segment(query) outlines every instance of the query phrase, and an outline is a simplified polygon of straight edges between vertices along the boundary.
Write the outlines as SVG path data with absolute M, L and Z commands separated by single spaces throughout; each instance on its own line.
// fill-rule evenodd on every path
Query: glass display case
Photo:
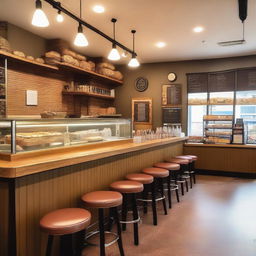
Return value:
M 114 141 L 124 140 L 132 137 L 132 129 L 131 120 L 127 119 L 97 118 L 93 119 L 54 119 L 16 120 L 12 120 L 4 119 L 0 120 L 0 153 L 7 153 L 14 154 L 22 152 L 32 151 L 52 148 L 91 144 Z

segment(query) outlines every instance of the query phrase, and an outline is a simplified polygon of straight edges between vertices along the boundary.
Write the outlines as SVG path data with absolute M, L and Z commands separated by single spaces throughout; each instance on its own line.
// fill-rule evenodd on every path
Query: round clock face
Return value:
M 147 79 L 142 77 L 138 77 L 135 82 L 135 89 L 140 92 L 141 92 L 145 91 L 148 87 L 148 81 Z
M 168 79 L 170 82 L 174 82 L 177 78 L 177 75 L 173 72 L 172 72 L 168 74 Z

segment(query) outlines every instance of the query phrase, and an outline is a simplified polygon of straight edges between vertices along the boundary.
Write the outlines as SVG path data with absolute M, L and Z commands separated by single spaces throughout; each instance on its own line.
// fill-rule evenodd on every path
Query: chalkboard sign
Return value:
M 162 111 L 162 118 L 163 124 L 181 124 L 181 108 L 174 108 L 168 107 L 170 108 L 163 108 Z
M 223 72 L 209 73 L 209 77 L 208 90 L 210 92 L 215 92 L 234 91 L 235 89 L 235 71 L 225 71 L 227 72 Z
M 248 69 L 244 69 L 238 70 L 237 75 L 237 91 L 252 90 L 256 90 L 256 68 L 252 68 Z
M 149 122 L 149 102 L 134 102 L 134 122 Z
M 188 93 L 196 93 L 207 92 L 208 78 L 208 74 L 206 73 L 195 73 L 193 74 L 187 74 L 187 79 Z
M 181 105 L 182 103 L 182 89 L 180 84 L 174 84 L 170 85 L 163 85 L 162 88 L 162 105 Z
M 136 98 L 132 99 L 132 111 L 133 121 L 134 123 L 147 124 L 151 124 L 152 122 L 152 99 L 146 98 Z

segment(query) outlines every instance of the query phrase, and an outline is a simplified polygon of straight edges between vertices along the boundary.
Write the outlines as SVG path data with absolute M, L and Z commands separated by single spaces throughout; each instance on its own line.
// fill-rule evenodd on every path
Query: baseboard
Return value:
M 256 173 L 249 173 L 233 172 L 219 171 L 213 170 L 197 169 L 196 172 L 197 174 L 206 175 L 219 176 L 234 177 L 241 178 L 252 179 L 256 179 Z

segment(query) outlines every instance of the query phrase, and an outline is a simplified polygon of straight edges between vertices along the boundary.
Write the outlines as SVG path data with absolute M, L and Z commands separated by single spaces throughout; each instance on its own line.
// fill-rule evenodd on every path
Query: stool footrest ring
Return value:
M 86 245 L 99 246 L 99 244 L 95 243 L 88 242 L 87 239 L 88 239 L 101 232 L 98 230 L 96 231 L 95 231 L 88 233 L 88 234 L 85 238 L 85 243 Z M 105 244 L 105 247 L 108 247 L 112 245 L 118 241 L 119 239 L 119 235 L 118 237 L 117 233 L 112 232 L 108 231 L 104 231 L 106 235 L 107 234 L 111 234 L 114 235 L 115 238 L 109 243 Z
M 124 221 L 120 220 L 120 223 L 123 224 L 132 224 L 140 222 L 141 218 L 139 217 L 138 219 L 129 221 Z
M 147 202 L 152 202 L 152 199 L 137 199 L 138 201 Z M 156 202 L 159 201 L 163 200 L 167 197 L 164 196 L 162 197 L 156 198 L 155 200 Z

